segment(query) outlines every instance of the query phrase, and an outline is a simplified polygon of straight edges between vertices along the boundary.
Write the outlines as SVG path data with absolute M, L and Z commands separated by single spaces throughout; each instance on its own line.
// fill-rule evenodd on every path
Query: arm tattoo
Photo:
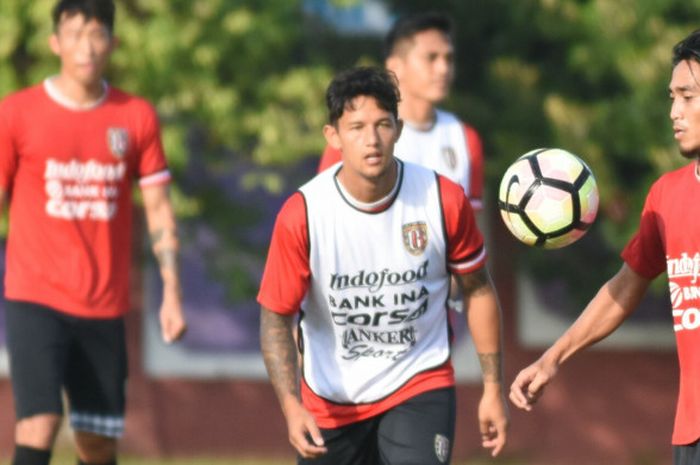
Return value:
M 159 264 L 161 269 L 169 269 L 173 271 L 177 271 L 178 267 L 178 259 L 177 250 L 168 248 L 160 250 L 154 252 Z
M 459 280 L 464 294 L 466 296 L 477 295 L 486 291 L 490 283 L 488 275 L 485 270 L 482 269 L 474 272 L 459 276 Z
M 174 272 L 177 272 L 178 266 L 178 252 L 176 248 L 161 245 L 161 243 L 168 232 L 174 235 L 174 231 L 167 231 L 164 227 L 151 232 L 150 234 L 152 247 L 153 247 L 154 253 L 161 269 L 168 269 Z
M 479 353 L 478 356 L 481 367 L 483 379 L 486 382 L 499 382 L 502 380 L 501 357 L 501 353 L 488 353 L 490 354 Z
M 280 400 L 287 394 L 291 394 L 298 398 L 298 381 L 297 352 L 292 333 L 293 317 L 280 315 L 263 308 L 261 312 L 261 324 L 260 329 L 261 347 L 265 365 L 272 384 Z

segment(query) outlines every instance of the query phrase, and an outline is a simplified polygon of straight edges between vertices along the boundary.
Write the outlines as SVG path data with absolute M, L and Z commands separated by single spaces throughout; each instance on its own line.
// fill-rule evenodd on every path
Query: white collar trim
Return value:
M 50 98 L 58 104 L 68 109 L 78 111 L 84 111 L 93 109 L 101 105 L 105 100 L 108 94 L 109 86 L 105 80 L 102 81 L 103 92 L 99 99 L 83 104 L 76 102 L 63 94 L 60 91 L 54 83 L 56 76 L 47 77 L 43 82 L 43 87 Z

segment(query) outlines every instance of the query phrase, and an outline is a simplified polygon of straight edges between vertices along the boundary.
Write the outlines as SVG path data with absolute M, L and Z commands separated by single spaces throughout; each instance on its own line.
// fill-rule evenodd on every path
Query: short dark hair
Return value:
M 352 109 L 352 101 L 359 96 L 366 96 L 373 97 L 380 108 L 390 112 L 398 119 L 398 104 L 400 96 L 395 75 L 391 72 L 377 67 L 356 67 L 339 73 L 329 85 L 326 94 L 326 103 L 328 111 L 328 120 L 330 124 L 336 125 L 346 109 Z
M 59 0 L 54 6 L 52 14 L 54 28 L 56 31 L 64 14 L 71 17 L 77 14 L 83 15 L 86 21 L 94 19 L 103 24 L 111 34 L 113 32 L 115 13 L 115 6 L 113 0 Z
M 700 29 L 697 29 L 690 34 L 684 39 L 678 43 L 673 48 L 673 52 L 672 63 L 674 67 L 679 63 L 686 60 L 694 60 L 700 63 Z
M 384 42 L 384 56 L 387 58 L 395 54 L 399 45 L 403 42 L 408 40 L 412 40 L 416 34 L 429 30 L 438 30 L 451 38 L 453 29 L 452 22 L 449 17 L 441 13 L 432 11 L 430 12 L 416 13 L 407 15 L 400 18 L 396 21 L 386 36 Z

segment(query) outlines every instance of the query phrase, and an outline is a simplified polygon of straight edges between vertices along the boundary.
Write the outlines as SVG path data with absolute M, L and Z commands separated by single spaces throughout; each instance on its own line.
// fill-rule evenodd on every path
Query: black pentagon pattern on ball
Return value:
M 581 220 L 581 206 L 578 191 L 585 183 L 591 174 L 584 165 L 581 172 L 573 184 L 568 182 L 543 176 L 537 157 L 541 153 L 550 149 L 544 148 L 520 159 L 527 159 L 535 179 L 517 205 L 504 202 L 499 199 L 498 203 L 501 210 L 519 215 L 528 228 L 537 238 L 534 245 L 540 247 L 545 245 L 546 241 L 566 234 L 575 229 L 586 230 L 590 228 L 591 224 Z M 526 206 L 538 188 L 545 185 L 568 192 L 572 200 L 573 221 L 563 228 L 547 233 L 540 230 L 532 221 L 525 212 Z M 519 183 L 519 178 L 515 175 L 508 181 L 508 192 L 512 184 Z

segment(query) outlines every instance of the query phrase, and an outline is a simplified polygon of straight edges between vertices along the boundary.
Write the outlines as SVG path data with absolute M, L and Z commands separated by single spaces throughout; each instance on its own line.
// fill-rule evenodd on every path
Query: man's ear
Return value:
M 338 130 L 335 125 L 330 124 L 326 124 L 323 128 L 323 134 L 326 140 L 327 144 L 336 149 L 342 151 L 340 139 L 338 132 Z
M 48 44 L 51 51 L 56 55 L 60 55 L 60 44 L 57 36 L 55 32 L 49 36 L 48 40 Z
M 402 72 L 403 66 L 402 68 L 403 61 L 401 57 L 397 55 L 393 55 L 386 58 L 385 63 L 385 68 L 390 71 L 394 73 L 398 79 Z

